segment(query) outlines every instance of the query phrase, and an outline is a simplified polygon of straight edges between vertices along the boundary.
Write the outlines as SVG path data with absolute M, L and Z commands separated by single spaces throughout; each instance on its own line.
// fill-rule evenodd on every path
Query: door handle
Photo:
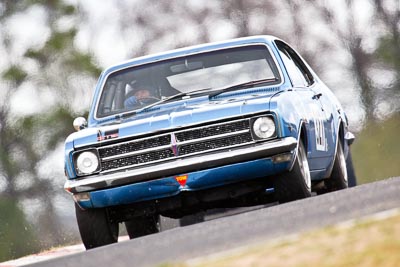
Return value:
M 317 93 L 319 94 L 315 94 L 313 97 L 314 100 L 319 100 L 322 95 L 322 93 Z

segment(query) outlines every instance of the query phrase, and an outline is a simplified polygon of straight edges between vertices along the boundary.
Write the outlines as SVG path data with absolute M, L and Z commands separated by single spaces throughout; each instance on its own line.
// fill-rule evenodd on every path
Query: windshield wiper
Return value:
M 213 91 L 216 89 L 210 88 L 205 88 L 201 89 L 198 89 L 193 91 L 187 92 L 182 92 L 171 96 L 160 100 L 143 108 L 137 111 L 143 111 L 151 108 L 160 104 L 168 102 L 181 98 L 183 99 L 183 97 L 188 96 L 196 95 L 205 93 L 209 91 Z
M 264 79 L 256 80 L 238 84 L 235 85 L 222 88 L 208 88 L 198 89 L 193 91 L 187 92 L 182 92 L 172 96 L 166 98 L 147 106 L 140 110 L 138 111 L 142 111 L 163 103 L 171 101 L 182 97 L 195 95 L 202 94 L 210 92 L 213 94 L 209 94 L 209 98 L 221 94 L 221 93 L 240 89 L 254 86 L 254 85 L 266 83 L 271 82 L 275 82 L 279 79 L 275 78 L 267 78 L 269 79 Z
M 216 90 L 215 91 L 214 93 L 210 94 L 209 93 L 209 98 L 211 98 L 216 96 L 222 93 L 233 91 L 246 88 L 252 87 L 256 85 L 273 82 L 275 82 L 279 80 L 276 78 L 267 78 L 269 79 L 264 79 L 249 81 L 250 82 L 241 83 L 230 86 Z
M 175 100 L 175 99 L 182 98 L 186 96 L 190 96 L 209 92 L 213 92 L 208 97 L 211 98 L 223 93 L 250 87 L 260 84 L 279 81 L 277 78 L 270 78 L 268 79 L 263 79 L 251 81 L 230 86 L 222 88 L 205 88 L 192 91 L 188 92 L 182 92 L 171 96 L 151 104 L 140 109 L 125 113 L 120 115 L 115 115 L 115 119 L 125 118 L 136 115 L 138 113 L 149 109 L 160 104 Z
M 132 116 L 136 115 L 138 113 L 149 109 L 160 104 L 168 102 L 175 100 L 179 98 L 184 98 L 182 97 L 189 96 L 199 94 L 212 90 L 212 88 L 206 88 L 202 89 L 199 89 L 194 91 L 186 92 L 182 92 L 163 99 L 161 99 L 161 100 L 139 109 L 129 112 L 120 115 L 116 115 L 116 119 L 126 118 Z

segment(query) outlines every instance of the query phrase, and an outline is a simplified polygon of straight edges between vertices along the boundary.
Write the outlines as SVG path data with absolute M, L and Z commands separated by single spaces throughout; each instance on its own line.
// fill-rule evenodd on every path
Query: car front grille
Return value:
M 246 144 L 252 143 L 253 139 L 250 130 L 250 119 L 242 119 L 233 121 L 213 124 L 189 129 L 176 131 L 151 137 L 142 138 L 106 146 L 99 148 L 99 154 L 101 161 L 101 166 L 102 172 L 106 172 L 128 168 L 134 168 L 143 165 L 161 162 L 195 155 L 203 153 L 213 152 L 223 149 L 227 149 Z
M 188 155 L 196 153 L 220 148 L 223 148 L 235 146 L 241 144 L 248 143 L 253 141 L 250 133 L 246 132 L 241 134 L 228 137 L 229 138 L 222 138 L 210 140 L 199 142 L 193 143 L 186 145 L 182 145 L 179 149 L 179 154 L 182 155 Z

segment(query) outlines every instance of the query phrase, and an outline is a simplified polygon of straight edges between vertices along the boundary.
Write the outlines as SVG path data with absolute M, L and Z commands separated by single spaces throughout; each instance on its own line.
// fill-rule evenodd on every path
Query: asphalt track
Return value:
M 400 208 L 400 177 L 397 177 L 344 190 L 289 203 L 256 210 L 216 219 L 193 225 L 171 229 L 160 233 L 83 252 L 33 264 L 28 266 L 69 266 L 73 267 L 80 266 L 90 267 L 109 266 L 117 267 L 122 266 L 157 266 L 163 263 L 170 263 L 189 259 L 243 246 L 253 243 L 293 234 L 362 217 L 394 208 Z

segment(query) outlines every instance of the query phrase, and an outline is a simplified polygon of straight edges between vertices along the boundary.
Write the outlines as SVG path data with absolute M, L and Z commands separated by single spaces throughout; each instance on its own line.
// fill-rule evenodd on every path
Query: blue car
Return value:
M 352 171 L 346 164 L 351 163 L 349 148 L 355 137 L 348 130 L 348 120 L 342 107 L 334 95 L 296 51 L 283 41 L 273 36 L 255 36 L 189 47 L 133 59 L 106 69 L 100 76 L 95 91 L 88 119 L 80 117 L 74 120 L 75 132 L 65 140 L 65 170 L 67 177 L 64 189 L 72 195 L 75 202 L 76 216 L 82 240 L 87 249 L 117 242 L 119 224 L 124 223 L 130 239 L 157 232 L 159 216 L 178 218 L 210 209 L 257 205 L 272 202 L 285 202 L 310 197 L 313 191 L 318 194 L 343 189 L 356 182 Z

